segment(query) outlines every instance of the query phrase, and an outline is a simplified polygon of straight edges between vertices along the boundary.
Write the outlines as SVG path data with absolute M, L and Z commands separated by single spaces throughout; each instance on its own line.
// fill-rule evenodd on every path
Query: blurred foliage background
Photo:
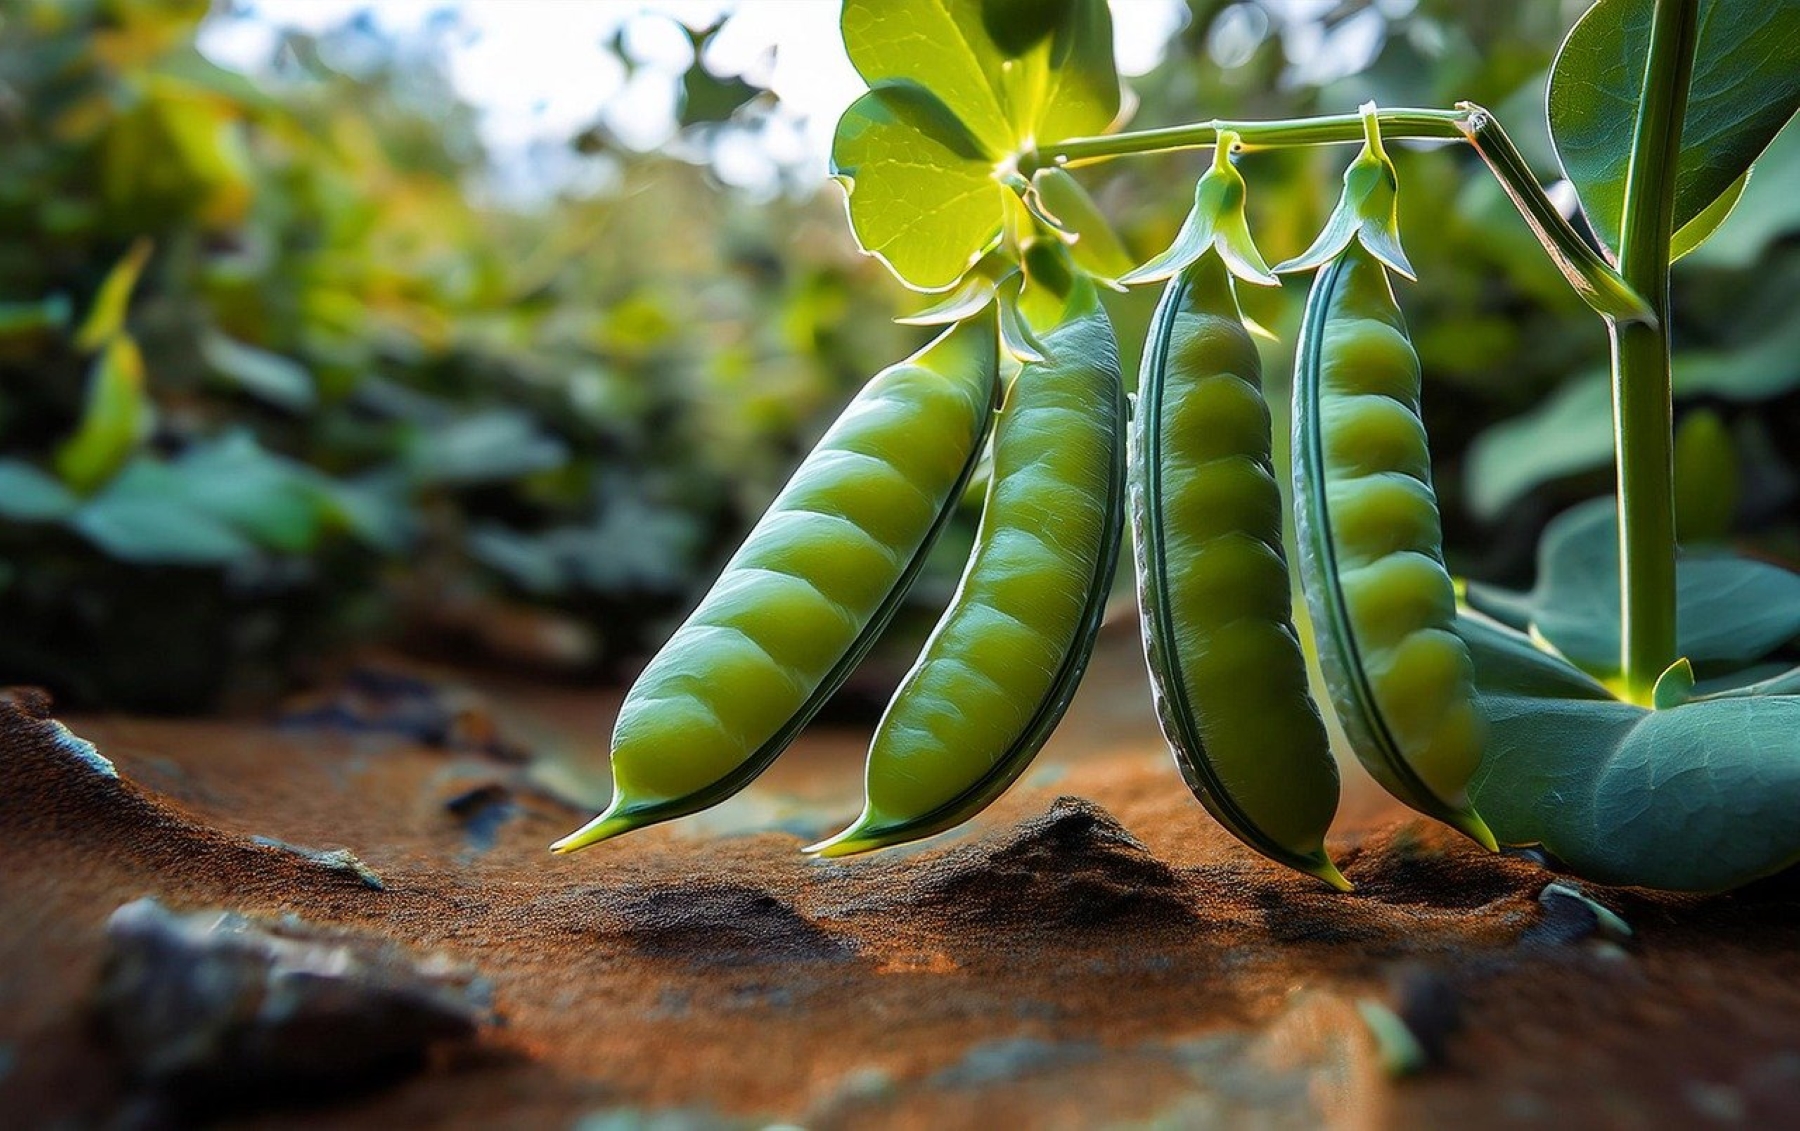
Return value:
M 626 677 L 693 601 L 797 460 L 859 383 L 924 340 L 891 318 L 924 306 L 852 246 L 836 186 L 790 170 L 779 193 L 728 188 L 709 164 L 721 140 L 754 141 L 775 96 L 742 77 L 708 72 L 701 50 L 681 83 L 682 145 L 638 153 L 598 124 L 568 139 L 568 161 L 606 171 L 521 198 L 492 193 L 492 156 L 429 46 L 386 39 L 358 20 L 321 35 L 286 34 L 269 69 L 251 77 L 216 66 L 196 49 L 205 0 L 10 0 L 0 7 L 0 669 L 0 681 L 43 684 L 73 704 L 177 712 L 265 701 L 376 646 L 585 682 Z M 1604 339 L 1471 153 L 1405 149 L 1401 163 L 1403 232 L 1423 282 L 1402 292 L 1428 375 L 1426 410 L 1455 569 L 1499 581 L 1528 580 L 1535 534 L 1555 511 L 1611 485 Z M 1544 74 L 1580 3 L 1365 0 L 1310 4 L 1195 0 L 1162 65 L 1136 81 L 1136 125 L 1345 111 L 1370 98 L 1391 106 L 1477 101 L 1496 111 L 1547 184 L 1557 180 L 1541 112 Z M 1684 539 L 1738 539 L 1794 565 L 1800 433 L 1800 134 L 1791 126 L 1763 162 L 1731 221 L 1675 273 L 1679 456 Z M 1346 149 L 1247 156 L 1252 224 L 1270 261 L 1305 247 L 1335 198 Z M 1080 173 L 1140 260 L 1163 248 L 1181 222 L 1206 153 L 1120 161 Z M 899 667 L 956 577 L 974 515 L 960 537 L 947 538 L 886 670 Z M 1291 344 L 1306 283 L 1244 295 L 1251 314 Z M 1148 290 L 1110 300 L 1130 362 L 1156 299 Z M 1287 346 L 1269 347 L 1272 385 L 1284 385 Z M 594 44 L 632 66 L 625 41 Z

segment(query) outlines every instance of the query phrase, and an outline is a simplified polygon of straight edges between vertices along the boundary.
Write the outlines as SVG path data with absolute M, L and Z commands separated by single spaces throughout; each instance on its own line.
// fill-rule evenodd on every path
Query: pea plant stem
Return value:
M 1652 305 L 1655 323 L 1614 321 L 1610 327 L 1621 563 L 1621 664 L 1626 693 L 1636 702 L 1648 702 L 1656 679 L 1678 658 L 1670 346 L 1667 320 L 1670 243 L 1674 226 L 1675 182 L 1696 42 L 1698 0 L 1656 0 L 1624 191 L 1618 270 L 1627 285 Z
M 1380 109 L 1375 113 L 1381 136 L 1389 140 L 1466 141 L 1478 152 L 1572 287 L 1597 312 L 1611 320 L 1656 322 L 1653 312 L 1612 267 L 1581 237 L 1548 197 L 1492 113 L 1472 103 L 1461 103 L 1455 110 L 1404 108 Z M 1117 157 L 1216 146 L 1222 136 L 1237 135 L 1239 151 L 1363 142 L 1366 136 L 1363 115 L 1359 113 L 1270 121 L 1211 121 L 1157 129 L 1067 140 L 1039 152 L 1022 154 L 1017 167 L 1026 178 L 1042 167 L 1083 165 Z
M 1035 156 L 1035 167 L 1077 165 L 1114 157 L 1215 146 L 1221 133 L 1237 134 L 1240 150 L 1362 142 L 1365 138 L 1364 120 L 1360 112 L 1307 118 L 1264 121 L 1214 120 L 1164 128 L 1066 140 Z M 1390 108 L 1377 111 L 1382 137 L 1462 141 L 1468 110 Z

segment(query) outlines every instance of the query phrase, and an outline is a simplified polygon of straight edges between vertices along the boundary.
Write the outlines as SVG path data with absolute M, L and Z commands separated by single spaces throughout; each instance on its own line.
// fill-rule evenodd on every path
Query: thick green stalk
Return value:
M 1648 54 L 1625 185 L 1618 269 L 1627 285 L 1651 304 L 1657 322 L 1613 322 L 1611 332 L 1621 563 L 1622 673 L 1627 697 L 1648 704 L 1655 681 L 1678 657 L 1669 332 L 1667 322 L 1670 241 L 1673 233 L 1674 187 L 1696 42 L 1698 0 L 1655 0 Z

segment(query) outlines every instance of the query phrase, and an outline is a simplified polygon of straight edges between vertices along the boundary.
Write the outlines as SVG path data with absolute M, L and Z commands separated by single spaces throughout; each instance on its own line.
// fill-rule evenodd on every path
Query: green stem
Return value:
M 1568 282 L 1592 309 L 1611 320 L 1658 322 L 1654 311 L 1573 227 L 1548 198 L 1525 161 L 1492 113 L 1473 103 L 1463 101 L 1457 107 L 1470 113 L 1463 131 L 1468 142 L 1477 151 Z
M 1618 270 L 1626 283 L 1651 304 L 1657 323 L 1616 323 L 1611 327 L 1613 392 L 1618 485 L 1621 568 L 1622 670 L 1626 694 L 1635 702 L 1647 703 L 1657 678 L 1678 658 L 1669 332 L 1667 325 L 1669 251 L 1674 224 L 1675 180 L 1694 57 L 1698 0 L 1655 0 L 1650 41 L 1625 183 Z
M 1381 137 L 1389 139 L 1467 141 L 1480 154 L 1565 278 L 1593 309 L 1609 319 L 1656 321 L 1652 310 L 1580 236 L 1550 200 L 1491 112 L 1466 101 L 1454 109 L 1381 109 L 1375 115 Z M 1239 150 L 1362 142 L 1367 138 L 1364 116 L 1360 113 L 1257 122 L 1217 120 L 1166 128 L 1066 140 L 1043 151 L 1021 154 L 1017 170 L 1027 178 L 1044 167 L 1083 164 L 1123 156 L 1217 146 L 1222 137 L 1237 136 Z
M 1021 155 L 1019 170 L 1028 177 L 1043 167 L 1075 165 L 1114 157 L 1214 146 L 1222 132 L 1238 134 L 1240 150 L 1363 142 L 1365 138 L 1363 118 L 1360 112 L 1309 118 L 1266 121 L 1212 121 L 1165 128 L 1065 140 L 1043 151 Z M 1391 139 L 1464 140 L 1468 110 L 1382 109 L 1377 115 L 1382 135 Z

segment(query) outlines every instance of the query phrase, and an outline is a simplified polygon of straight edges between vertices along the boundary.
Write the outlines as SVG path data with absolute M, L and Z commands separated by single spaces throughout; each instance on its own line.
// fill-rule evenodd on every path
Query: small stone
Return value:
M 265 847 L 272 848 L 298 856 L 321 868 L 354 879 L 371 890 L 386 891 L 385 883 L 377 873 L 352 852 L 345 848 L 329 849 L 316 849 L 292 844 L 273 838 L 253 835 L 250 842 Z
M 304 1086 L 365 1083 L 416 1068 L 428 1047 L 440 1041 L 467 1040 L 493 1019 L 487 982 L 441 955 L 417 956 L 392 943 L 333 936 L 296 920 L 268 924 L 226 910 L 175 914 L 150 897 L 118 908 L 107 924 L 108 952 L 95 1005 L 104 1027 L 133 1078 L 156 1089 L 210 1103 L 251 1101 Z
M 1539 893 L 1538 900 L 1543 913 L 1539 921 L 1526 931 L 1521 938 L 1522 944 L 1555 946 L 1567 945 L 1592 938 L 1605 939 L 1616 943 L 1631 940 L 1633 931 L 1622 917 L 1590 897 L 1580 888 L 1568 882 L 1557 881 L 1546 885 Z

